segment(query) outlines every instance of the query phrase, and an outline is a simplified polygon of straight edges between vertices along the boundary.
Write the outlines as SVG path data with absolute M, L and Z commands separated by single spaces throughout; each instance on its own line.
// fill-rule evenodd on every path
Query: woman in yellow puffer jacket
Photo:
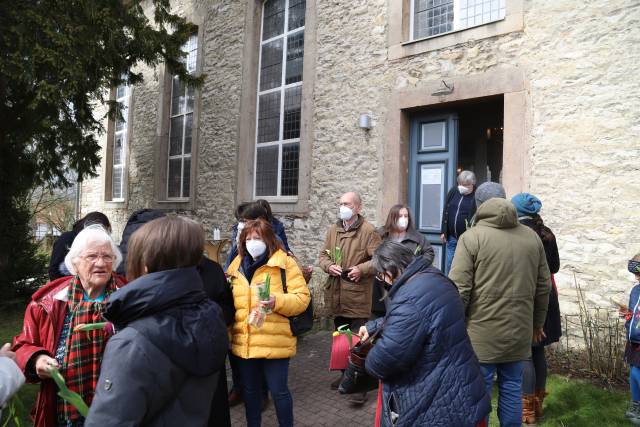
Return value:
M 292 335 L 288 317 L 300 314 L 305 310 L 310 302 L 310 294 L 302 274 L 295 260 L 286 254 L 271 227 L 265 220 L 247 221 L 240 235 L 238 245 L 238 255 L 226 270 L 231 282 L 236 311 L 234 324 L 232 328 L 232 353 L 240 358 L 239 363 L 240 373 L 242 378 L 247 427 L 259 426 L 261 422 L 261 379 L 265 378 L 273 399 L 280 427 L 293 426 L 293 403 L 287 384 L 289 359 L 295 355 L 297 339 Z M 261 305 L 272 310 L 259 328 L 248 323 L 251 311 Z M 256 291 L 252 287 L 265 281 L 267 273 L 270 277 L 270 287 L 271 295 L 269 301 L 259 302 Z M 281 276 L 284 270 L 288 293 L 284 293 Z

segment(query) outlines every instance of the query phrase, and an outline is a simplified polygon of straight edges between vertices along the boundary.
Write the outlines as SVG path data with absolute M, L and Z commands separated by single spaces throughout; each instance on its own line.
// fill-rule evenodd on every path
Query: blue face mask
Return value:
M 628 263 L 628 271 L 634 274 L 640 274 L 640 261 L 638 261 L 630 260 Z

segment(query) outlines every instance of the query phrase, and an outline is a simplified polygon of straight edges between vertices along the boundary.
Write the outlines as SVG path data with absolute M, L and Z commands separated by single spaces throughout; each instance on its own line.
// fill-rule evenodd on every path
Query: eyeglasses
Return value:
M 375 277 L 378 281 L 385 282 L 385 274 L 382 272 L 378 272 Z
M 91 254 L 81 257 L 82 258 L 86 261 L 92 264 L 97 263 L 98 259 L 102 259 L 104 263 L 109 264 L 114 263 L 112 262 L 116 259 L 113 255 L 103 254 L 102 255 L 96 254 Z

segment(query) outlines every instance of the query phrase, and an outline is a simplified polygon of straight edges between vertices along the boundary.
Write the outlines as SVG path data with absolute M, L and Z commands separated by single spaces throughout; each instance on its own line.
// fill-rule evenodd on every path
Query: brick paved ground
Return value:
M 291 360 L 289 375 L 289 387 L 293 397 L 294 405 L 294 422 L 296 427 L 336 426 L 363 427 L 373 425 L 377 395 L 375 391 L 369 393 L 367 402 L 361 407 L 355 407 L 347 402 L 345 396 L 341 395 L 336 391 L 330 389 L 330 383 L 337 377 L 336 373 L 328 370 L 328 366 L 331 342 L 331 331 L 321 331 L 314 334 L 307 335 L 298 341 L 297 355 Z M 239 427 L 246 425 L 244 413 L 244 404 L 231 408 L 232 426 Z M 277 427 L 277 420 L 272 402 L 262 416 L 262 426 L 267 427 Z

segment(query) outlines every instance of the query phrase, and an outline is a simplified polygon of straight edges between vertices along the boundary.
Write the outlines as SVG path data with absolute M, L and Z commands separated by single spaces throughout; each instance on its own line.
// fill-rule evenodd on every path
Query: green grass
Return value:
M 552 374 L 548 380 L 547 389 L 549 395 L 544 402 L 544 420 L 536 425 L 544 427 L 602 427 L 631 426 L 624 416 L 629 400 L 629 393 L 627 392 L 604 389 L 580 380 L 570 379 Z M 490 427 L 498 427 L 499 425 L 495 409 L 497 405 L 495 389 L 492 404 L 493 409 L 490 421 Z

